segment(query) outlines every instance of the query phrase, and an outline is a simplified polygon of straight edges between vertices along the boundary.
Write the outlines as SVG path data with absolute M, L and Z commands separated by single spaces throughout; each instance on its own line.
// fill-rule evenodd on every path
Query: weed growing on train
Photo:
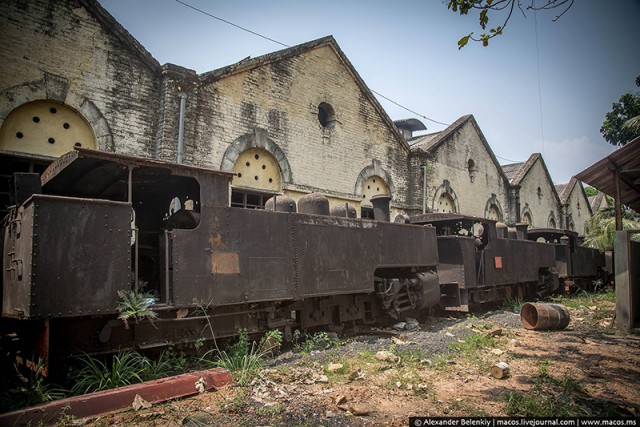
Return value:
M 118 318 L 123 320 L 126 328 L 128 328 L 128 322 L 133 319 L 136 323 L 147 318 L 152 322 L 157 317 L 157 313 L 151 309 L 151 306 L 154 302 L 153 298 L 146 294 L 139 293 L 132 291 L 118 290 L 117 293 L 121 300 L 118 305 L 117 308 L 120 314 Z

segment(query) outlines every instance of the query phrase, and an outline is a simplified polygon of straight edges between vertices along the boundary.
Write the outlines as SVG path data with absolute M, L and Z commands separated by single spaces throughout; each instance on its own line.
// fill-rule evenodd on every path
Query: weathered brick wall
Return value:
M 265 137 L 277 144 L 286 156 L 291 169 L 292 182 L 285 185 L 285 190 L 306 192 L 317 191 L 353 200 L 356 182 L 361 171 L 375 163 L 389 175 L 393 199 L 392 204 L 402 209 L 408 204 L 408 152 L 367 97 L 329 42 L 309 50 L 302 50 L 293 56 L 245 70 L 217 79 L 204 75 L 196 94 L 188 99 L 186 122 L 191 126 L 185 133 L 185 162 L 220 169 L 226 149 L 241 137 L 254 134 L 258 128 L 267 132 Z M 336 121 L 332 128 L 321 126 L 318 119 L 318 105 L 323 102 L 330 104 L 335 111 Z M 173 157 L 174 144 L 166 140 L 161 143 L 163 157 Z M 169 134 L 170 127 L 166 117 L 163 124 Z
M 0 8 L 0 61 L 2 68 L 0 75 L 0 124 L 11 110 L 24 103 L 40 99 L 48 99 L 62 102 L 80 112 L 93 128 L 99 149 L 152 157 L 154 150 L 159 99 L 159 66 L 152 57 L 143 58 L 133 45 L 115 34 L 123 29 L 118 24 L 109 26 L 100 22 L 101 7 L 92 1 L 51 1 L 5 1 Z M 85 3 L 94 11 L 93 15 L 85 7 Z
M 581 189 L 581 183 L 577 182 L 572 191 L 567 201 L 566 211 L 569 218 L 569 222 L 572 221 L 574 225 L 573 230 L 581 235 L 585 235 L 585 227 L 586 223 L 591 216 L 588 204 L 588 200 Z M 567 229 L 569 225 L 567 222 Z
M 523 212 L 528 208 L 532 217 L 532 227 L 539 228 L 547 228 L 550 212 L 552 212 L 558 227 L 560 226 L 560 208 L 553 183 L 549 181 L 548 177 L 540 160 L 537 160 L 521 182 L 520 197 L 521 220 L 523 217 Z M 537 192 L 540 187 L 540 193 Z
M 430 167 L 427 182 L 428 191 L 427 202 L 427 208 L 434 210 L 438 210 L 434 203 L 439 189 L 446 179 L 457 197 L 460 213 L 481 217 L 485 216 L 485 210 L 488 200 L 495 194 L 502 210 L 503 220 L 508 220 L 508 191 L 507 184 L 485 147 L 477 130 L 471 120 L 467 120 L 451 137 L 432 152 L 433 156 L 429 163 Z M 473 160 L 476 170 L 472 181 L 468 168 L 469 159 Z M 415 174 L 416 178 L 421 179 L 421 174 Z M 422 187 L 420 182 L 415 188 Z

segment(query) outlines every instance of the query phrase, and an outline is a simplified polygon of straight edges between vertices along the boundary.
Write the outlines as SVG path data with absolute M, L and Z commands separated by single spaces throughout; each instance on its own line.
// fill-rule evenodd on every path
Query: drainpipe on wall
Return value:
M 184 93 L 180 93 L 179 123 L 179 129 L 177 149 L 177 157 L 176 162 L 180 164 L 183 159 L 183 147 L 184 125 L 185 114 L 186 96 Z M 172 213 L 174 213 L 181 209 L 181 203 L 179 198 L 176 196 L 173 200 L 173 204 Z
M 426 164 L 422 167 L 423 171 L 423 194 L 422 213 L 426 215 L 426 202 L 427 182 L 427 166 Z
M 181 93 L 180 96 L 179 124 L 178 146 L 177 149 L 177 163 L 182 163 L 183 151 L 183 144 L 184 124 L 185 112 L 186 98 L 187 98 L 185 94 Z

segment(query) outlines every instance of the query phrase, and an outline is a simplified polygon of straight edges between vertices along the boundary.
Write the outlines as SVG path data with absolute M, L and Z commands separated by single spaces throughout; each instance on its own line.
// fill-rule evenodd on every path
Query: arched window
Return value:
M 363 185 L 361 209 L 361 217 L 366 218 L 373 218 L 373 211 L 371 201 L 371 197 L 378 195 L 389 195 L 390 193 L 388 186 L 384 180 L 384 179 L 377 175 L 373 175 L 366 179 Z
M 487 218 L 492 220 L 499 221 L 501 220 L 501 215 L 499 207 L 494 204 L 492 204 L 489 208 L 487 214 Z
M 469 159 L 467 163 L 467 167 L 469 175 L 471 182 L 474 182 L 475 177 L 477 169 L 475 161 L 473 159 Z
M 455 202 L 453 198 L 450 194 L 446 193 L 442 193 L 437 201 L 436 212 L 445 213 L 456 213 L 456 209 Z
M 532 226 L 533 223 L 531 214 L 529 212 L 525 212 L 522 218 L 522 221 L 530 226 Z
M 234 166 L 232 170 L 237 175 L 233 178 L 232 185 L 232 201 L 231 205 L 235 207 L 258 208 L 263 208 L 266 200 L 274 194 L 280 192 L 282 184 L 281 172 L 278 164 L 275 158 L 268 152 L 260 148 L 251 148 L 242 152 L 237 158 Z
M 550 228 L 557 228 L 557 223 L 555 217 L 554 211 L 550 211 L 549 214 L 547 222 L 547 227 Z
M 51 157 L 58 157 L 74 149 L 73 147 L 96 148 L 95 139 L 92 129 L 84 118 L 74 110 L 60 103 L 49 101 L 34 101 L 22 105 L 13 110 L 5 119 L 0 130 L 0 150 Z
M 335 111 L 331 105 L 323 102 L 318 105 L 318 120 L 320 124 L 323 128 L 331 128 L 334 124 L 336 120 Z

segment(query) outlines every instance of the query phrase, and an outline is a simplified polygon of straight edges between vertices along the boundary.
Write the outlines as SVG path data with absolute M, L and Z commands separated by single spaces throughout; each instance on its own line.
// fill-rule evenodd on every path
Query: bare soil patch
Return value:
M 527 405 L 542 402 L 545 408 L 560 416 L 566 409 L 575 415 L 593 416 L 605 413 L 630 416 L 640 416 L 640 339 L 616 336 L 612 326 L 615 303 L 599 300 L 593 306 L 581 305 L 570 307 L 571 321 L 567 329 L 560 331 L 528 331 L 521 326 L 518 313 L 498 311 L 479 316 L 440 317 L 421 324 L 416 330 L 397 332 L 392 329 L 359 331 L 345 339 L 345 343 L 339 347 L 303 355 L 287 352 L 270 361 L 268 366 L 248 387 L 226 386 L 217 391 L 136 411 L 130 410 L 72 423 L 93 426 L 121 425 L 158 426 L 248 425 L 259 426 L 407 426 L 409 416 L 507 416 Z M 491 366 L 500 361 L 508 363 L 510 374 L 505 380 L 491 376 Z M 379 356 L 382 350 L 394 356 Z M 563 403 L 556 407 L 554 399 Z

